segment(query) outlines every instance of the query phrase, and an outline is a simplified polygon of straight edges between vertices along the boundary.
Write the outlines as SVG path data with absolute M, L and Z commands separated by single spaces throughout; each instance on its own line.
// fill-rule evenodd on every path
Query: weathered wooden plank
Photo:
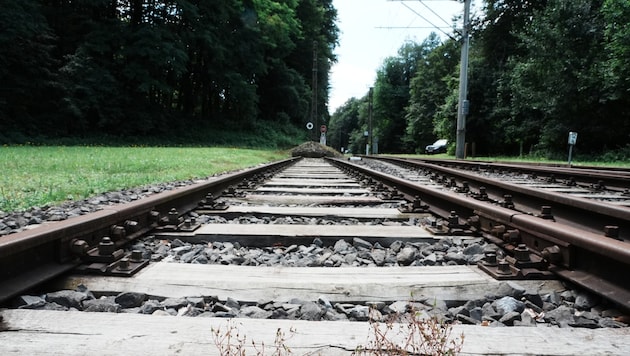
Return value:
M 362 186 L 355 181 L 350 179 L 322 179 L 318 180 L 312 179 L 272 179 L 264 183 L 264 186 L 318 186 L 325 187 L 323 186 L 344 187 L 356 187 L 358 188 Z
M 265 344 L 265 355 L 273 354 L 276 331 L 280 330 L 286 337 L 282 344 L 290 348 L 294 355 L 349 355 L 360 345 L 368 345 L 368 336 L 373 336 L 373 331 L 367 323 L 351 322 L 313 322 L 297 320 L 276 320 L 200 318 L 127 314 L 16 310 L 2 310 L 0 314 L 4 320 L 4 332 L 0 332 L 0 355 L 124 355 L 128 354 L 165 355 L 222 355 L 214 340 L 212 330 L 220 330 L 220 335 L 225 335 L 228 328 L 233 327 L 232 336 L 238 331 L 239 335 L 246 338 L 243 344 L 247 355 L 257 354 L 252 342 L 258 346 L 260 352 Z M 630 329 L 562 329 L 554 327 L 512 327 L 496 328 L 462 325 L 455 325 L 452 330 L 451 337 L 465 336 L 461 355 L 544 355 L 557 356 L 580 355 L 627 355 L 630 351 Z M 405 333 L 399 333 L 394 338 L 402 338 Z M 218 345 L 229 346 L 227 342 Z M 239 344 L 234 340 L 231 345 Z
M 418 226 L 386 226 L 374 225 L 370 226 L 362 225 L 309 225 L 289 224 L 285 225 L 277 224 L 205 224 L 193 232 L 155 232 L 155 237 L 165 239 L 173 239 L 177 238 L 185 241 L 197 243 L 202 242 L 220 241 L 239 242 L 242 246 L 259 247 L 265 247 L 279 244 L 284 245 L 300 244 L 309 245 L 316 237 L 328 245 L 333 245 L 340 239 L 352 240 L 354 238 L 360 238 L 373 243 L 377 242 L 384 246 L 389 246 L 393 241 L 400 240 L 411 242 L 425 242 L 433 244 L 441 239 Z
M 349 179 L 348 175 L 340 172 L 339 173 L 335 172 L 324 173 L 322 172 L 311 172 L 313 173 L 305 172 L 293 172 L 295 173 L 288 172 L 284 172 L 275 176 L 276 178 L 287 179 L 327 179 L 325 180 L 332 179 Z
M 266 204 L 291 204 L 300 205 L 317 204 L 336 205 L 349 204 L 347 205 L 355 204 L 359 205 L 380 204 L 384 202 L 383 200 L 372 196 L 321 196 L 299 195 L 276 195 L 254 194 L 249 194 L 243 199 L 234 199 L 236 202 L 240 200 L 251 203 Z
M 459 301 L 483 298 L 490 291 L 497 287 L 499 282 L 490 278 L 473 266 L 397 267 L 341 267 L 337 268 L 303 267 L 289 267 L 235 266 L 163 263 L 152 264 L 131 278 L 100 277 L 89 275 L 74 275 L 57 282 L 53 287 L 60 289 L 73 289 L 81 284 L 98 293 L 110 292 L 133 291 L 164 297 L 205 296 L 216 296 L 222 299 L 231 297 L 241 301 L 254 302 L 260 300 L 288 301 L 293 298 L 316 300 L 320 296 L 325 296 L 334 302 L 367 301 L 392 301 L 419 298 Z M 535 281 L 538 289 L 544 288 L 553 290 L 562 289 L 556 281 Z
M 229 213 L 248 214 L 265 214 L 270 215 L 303 216 L 334 217 L 342 218 L 375 219 L 406 220 L 413 218 L 420 219 L 431 215 L 427 213 L 402 213 L 400 210 L 392 208 L 370 208 L 354 207 L 350 208 L 338 207 L 282 207 L 260 206 L 237 206 L 229 206 L 228 209 L 220 211 L 214 211 L 213 214 Z
M 347 195 L 352 194 L 356 195 L 367 194 L 371 193 L 371 191 L 367 189 L 361 188 L 333 188 L 329 187 L 319 188 L 307 188 L 285 187 L 272 187 L 262 186 L 255 189 L 254 192 L 259 193 L 272 193 L 295 194 L 323 195 Z
M 211 236 L 231 236 L 240 235 L 253 237 L 260 236 L 273 236 L 306 237 L 311 239 L 315 237 L 345 237 L 350 238 L 355 237 L 385 239 L 409 239 L 422 238 L 435 242 L 441 239 L 441 237 L 436 236 L 419 226 L 395 226 L 373 225 L 305 225 L 291 224 L 287 225 L 275 224 L 205 224 L 193 233 L 198 236 L 202 235 Z

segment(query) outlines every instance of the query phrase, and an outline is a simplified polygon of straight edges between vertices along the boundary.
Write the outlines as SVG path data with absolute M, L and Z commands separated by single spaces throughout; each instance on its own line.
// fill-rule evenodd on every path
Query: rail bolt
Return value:
M 130 269 L 130 265 L 129 260 L 128 258 L 123 258 L 119 261 L 118 266 L 118 268 L 121 270 L 128 270 Z
M 138 231 L 140 227 L 139 223 L 137 221 L 131 220 L 126 220 L 124 224 L 125 231 L 128 233 L 133 233 Z
M 503 234 L 503 240 L 510 243 L 514 244 L 520 242 L 520 231 L 517 229 L 512 229 L 510 230 L 509 230 Z
M 131 254 L 131 261 L 135 262 L 139 262 L 142 261 L 142 251 L 138 250 L 133 250 Z
M 484 264 L 488 266 L 497 266 L 498 262 L 497 260 L 497 256 L 495 252 L 486 252 L 485 255 L 484 260 Z
M 551 206 L 542 206 L 541 208 L 541 212 L 539 216 L 541 218 L 547 220 L 555 220 L 553 215 Z
M 619 227 L 614 225 L 609 225 L 604 227 L 604 232 L 606 237 L 614 238 L 615 239 L 619 239 Z
M 71 242 L 70 249 L 75 255 L 82 256 L 86 255 L 89 249 L 89 246 L 87 242 L 83 240 L 77 239 L 73 239 Z
M 473 215 L 467 219 L 467 224 L 471 227 L 476 229 L 480 229 L 481 225 L 481 220 L 479 216 L 477 215 Z
M 214 195 L 211 193 L 207 193 L 204 199 L 209 203 L 210 202 L 214 201 L 215 199 Z
M 422 203 L 421 199 L 419 195 L 416 195 L 414 198 L 414 200 L 412 206 L 415 209 L 420 209 L 422 207 Z
M 515 257 L 517 261 L 524 262 L 530 261 L 530 256 L 528 247 L 524 244 L 519 244 L 514 250 L 514 257 Z
M 126 237 L 126 231 L 124 227 L 117 225 L 113 225 L 110 229 L 110 235 L 112 236 L 114 240 L 118 240 L 122 239 Z
M 501 204 L 503 207 L 510 209 L 514 209 L 515 206 L 513 202 L 513 196 L 509 194 L 506 194 L 503 196 L 504 200 Z
M 541 254 L 544 259 L 550 263 L 554 264 L 558 264 L 562 262 L 562 256 L 560 248 L 556 245 L 552 246 L 550 246 L 543 249 Z
M 98 246 L 98 251 L 100 256 L 108 255 L 112 255 L 115 251 L 116 247 L 111 238 L 106 236 L 105 238 L 104 236 Z
M 513 273 L 512 272 L 509 263 L 505 261 L 499 261 L 498 263 L 497 274 L 505 275 L 509 275 Z
M 149 213 L 149 220 L 153 222 L 158 222 L 160 219 L 160 213 L 157 211 L 154 210 Z
M 455 211 L 451 211 L 450 214 L 450 216 L 448 218 L 448 227 L 455 227 L 459 226 L 459 217 L 456 213 Z
M 493 236 L 506 238 L 505 233 L 506 229 L 505 225 L 495 225 L 491 227 L 491 231 L 490 232 Z
M 171 208 L 171 209 L 168 214 L 168 222 L 171 224 L 175 224 L 175 225 L 179 223 L 179 215 L 178 211 L 174 208 Z
M 193 217 L 191 218 L 189 218 L 185 219 L 184 223 L 182 227 L 182 228 L 187 229 L 189 229 L 193 227 L 196 223 L 196 219 Z

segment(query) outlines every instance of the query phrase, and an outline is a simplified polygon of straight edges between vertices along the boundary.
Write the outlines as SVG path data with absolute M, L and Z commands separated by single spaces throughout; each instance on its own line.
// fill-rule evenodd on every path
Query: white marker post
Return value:
M 326 145 L 326 135 L 327 129 L 326 125 L 321 125 L 320 130 L 320 144 L 325 145 Z
M 568 142 L 569 146 L 568 160 L 568 164 L 571 165 L 572 159 L 572 153 L 573 147 L 576 143 L 578 134 L 577 132 L 569 132 Z

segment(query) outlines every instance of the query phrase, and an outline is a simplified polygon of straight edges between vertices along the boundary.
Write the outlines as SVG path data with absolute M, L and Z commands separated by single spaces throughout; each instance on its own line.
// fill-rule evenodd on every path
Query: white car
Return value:
M 426 146 L 425 150 L 427 154 L 445 153 L 447 148 L 448 140 L 444 139 L 440 139 L 436 141 L 433 144 Z

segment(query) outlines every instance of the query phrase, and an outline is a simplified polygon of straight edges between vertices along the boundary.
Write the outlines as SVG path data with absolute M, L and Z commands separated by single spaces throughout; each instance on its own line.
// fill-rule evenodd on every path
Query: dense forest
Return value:
M 329 0 L 0 0 L 0 141 L 15 141 L 19 138 L 104 135 L 121 136 L 153 135 L 175 129 L 219 128 L 235 131 L 249 131 L 262 125 L 303 127 L 311 112 L 327 113 L 329 70 L 335 59 L 334 49 L 338 41 L 335 10 Z M 313 73 L 317 73 L 317 85 L 313 86 Z
M 571 130 L 579 133 L 576 151 L 594 158 L 611 159 L 630 159 L 630 0 L 484 0 L 480 13 L 474 14 L 471 29 L 468 94 L 470 105 L 466 129 L 467 155 L 528 154 L 551 158 L 566 155 L 568 134 Z M 461 36 L 453 29 L 453 36 L 443 41 L 434 33 L 421 43 L 404 43 L 396 56 L 386 59 L 378 71 L 374 85 L 372 119 L 379 152 L 423 152 L 425 146 L 438 138 L 448 138 L 453 153 L 456 131 Z M 348 147 L 355 152 L 364 152 L 366 140 L 363 134 L 368 127 L 368 92 L 364 97 L 350 99 L 332 115 L 329 125 L 331 133 L 329 143 L 335 148 Z
M 336 11 L 330 0 L 0 0 L 0 143 L 18 143 L 44 137 L 138 137 L 175 132 L 251 132 L 263 126 L 287 130 L 306 139 L 305 123 L 315 117 L 316 123 L 329 123 L 328 145 L 362 153 L 368 127 L 369 95 L 350 99 L 329 117 L 327 108 L 330 72 L 339 35 Z M 483 0 L 471 18 L 467 129 L 468 155 L 529 154 L 550 157 L 566 153 L 568 132 L 579 132 L 575 153 L 608 159 L 630 158 L 630 1 L 620 0 Z M 442 39 L 434 33 L 420 43 L 402 43 L 397 55 L 386 59 L 377 72 L 372 98 L 373 133 L 380 152 L 423 152 L 425 146 L 440 137 L 455 143 L 461 39 L 461 19 L 454 19 L 451 34 Z

